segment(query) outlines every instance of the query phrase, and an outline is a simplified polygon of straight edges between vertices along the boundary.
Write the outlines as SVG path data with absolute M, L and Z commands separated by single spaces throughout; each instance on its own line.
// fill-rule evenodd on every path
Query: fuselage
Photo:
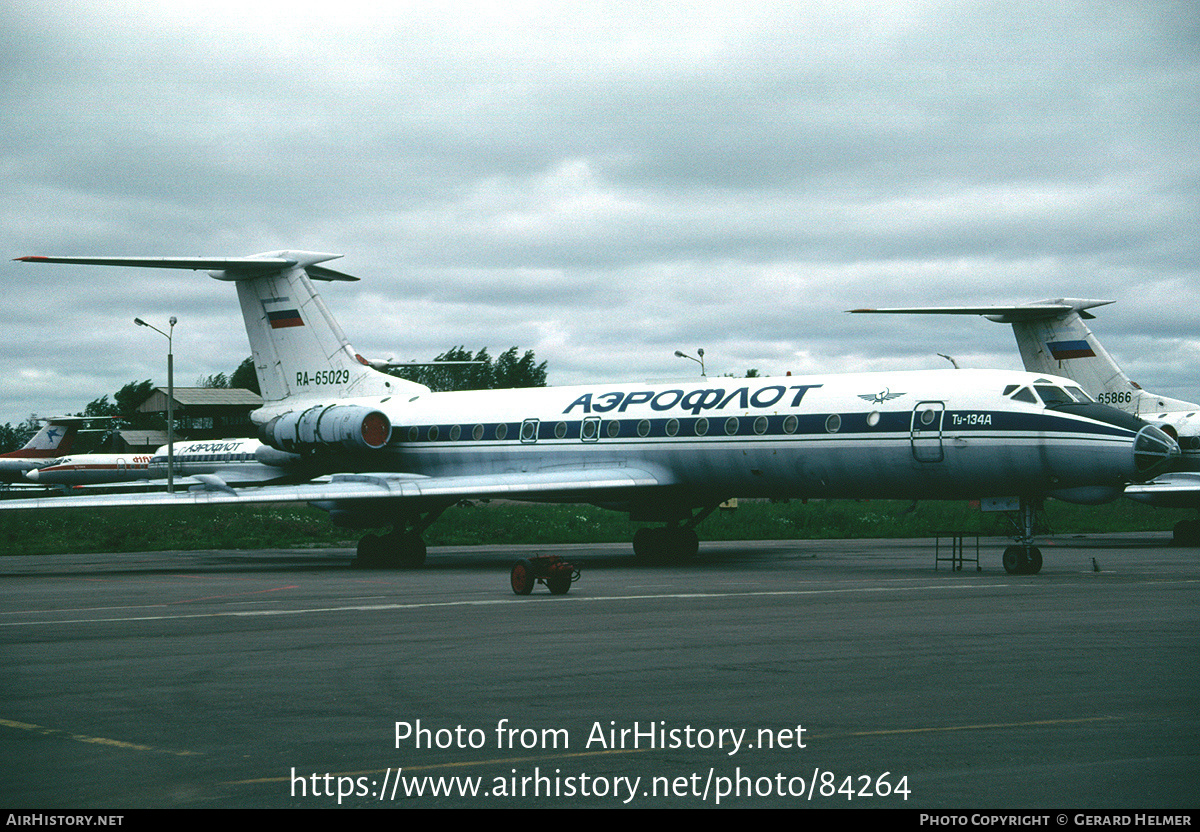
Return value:
M 174 472 L 176 477 L 216 475 L 229 485 L 265 483 L 283 478 L 289 473 L 282 467 L 288 455 L 265 446 L 256 439 L 225 439 L 175 443 Z M 152 454 L 83 454 L 59 458 L 52 464 L 27 473 L 26 478 L 37 483 L 71 486 L 108 484 L 166 479 L 168 468 L 167 446 L 162 446 Z M 279 462 L 278 466 L 263 463 L 264 448 L 269 460 Z
M 1072 381 L 1009 371 L 941 370 L 753 379 L 701 379 L 697 381 L 441 393 L 342 401 L 336 405 L 376 410 L 390 422 L 390 436 L 379 450 L 358 453 L 357 468 L 441 477 L 536 472 L 564 468 L 627 466 L 654 472 L 699 504 L 730 497 L 787 497 L 945 499 L 1021 495 L 1059 495 L 1092 503 L 1117 497 L 1125 482 L 1149 478 L 1177 449 L 1169 438 L 1128 414 L 1062 392 Z M 253 416 L 259 424 L 316 404 L 288 401 L 266 406 Z M 1037 388 L 1055 387 L 1069 403 L 1047 404 Z

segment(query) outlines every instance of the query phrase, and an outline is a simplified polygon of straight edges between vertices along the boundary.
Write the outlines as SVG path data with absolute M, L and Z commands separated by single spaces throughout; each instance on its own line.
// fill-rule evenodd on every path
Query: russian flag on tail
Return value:
M 289 310 L 267 311 L 267 315 L 271 328 L 275 329 L 291 327 L 304 326 L 304 323 L 297 309 L 287 309 Z
M 1052 356 L 1056 360 L 1062 360 L 1076 358 L 1094 357 L 1095 353 L 1088 344 L 1086 340 L 1068 340 L 1070 341 L 1046 342 Z

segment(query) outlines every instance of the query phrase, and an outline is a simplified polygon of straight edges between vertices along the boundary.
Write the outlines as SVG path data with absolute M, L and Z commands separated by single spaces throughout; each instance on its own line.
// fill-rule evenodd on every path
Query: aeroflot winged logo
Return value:
M 881 404 L 892 399 L 905 395 L 903 392 L 897 393 L 892 393 L 889 388 L 885 388 L 881 391 L 873 394 L 858 394 L 859 398 L 872 403 Z

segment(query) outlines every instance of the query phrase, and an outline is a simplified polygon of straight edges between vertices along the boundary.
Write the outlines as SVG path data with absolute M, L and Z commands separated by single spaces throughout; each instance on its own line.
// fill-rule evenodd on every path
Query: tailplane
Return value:
M 298 251 L 280 251 L 235 258 L 161 258 L 21 257 L 20 261 L 135 267 L 204 270 L 217 280 L 235 281 L 262 395 L 267 405 L 287 399 L 382 397 L 406 393 L 414 395 L 429 391 L 424 386 L 382 373 L 356 353 L 316 290 L 312 281 L 356 281 L 355 277 L 318 265 L 341 255 Z

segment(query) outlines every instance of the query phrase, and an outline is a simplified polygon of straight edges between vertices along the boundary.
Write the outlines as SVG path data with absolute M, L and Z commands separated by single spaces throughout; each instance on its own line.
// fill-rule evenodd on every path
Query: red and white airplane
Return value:
M 25 473 L 47 465 L 63 455 L 69 453 L 80 425 L 87 419 L 80 417 L 56 417 L 46 419 L 46 424 L 20 449 L 0 455 L 0 482 L 25 482 Z
M 333 521 L 354 528 L 395 527 L 383 537 L 368 533 L 358 544 L 360 562 L 414 566 L 425 561 L 424 531 L 447 507 L 465 498 L 501 497 L 534 501 L 590 503 L 626 512 L 636 521 L 663 525 L 642 528 L 633 540 L 635 554 L 648 557 L 693 555 L 699 546 L 695 525 L 732 497 L 950 499 L 1009 498 L 1021 501 L 1024 534 L 1003 556 L 1007 571 L 1034 574 L 1043 562 L 1033 541 L 1033 515 L 1046 496 L 1089 503 L 1117 498 L 1127 483 L 1151 479 L 1178 457 L 1179 447 L 1167 434 L 1130 414 L 1094 402 L 1069 380 L 1026 372 L 957 370 L 849 374 L 455 392 L 438 392 L 378 371 L 356 353 L 312 282 L 357 280 L 320 264 L 339 255 L 284 251 L 236 258 L 132 258 L 24 257 L 26 262 L 202 270 L 236 286 L 265 405 L 251 415 L 265 443 L 334 474 L 329 482 L 132 495 L 103 495 L 6 502 L 0 509 L 98 505 L 308 501 L 328 511 Z

